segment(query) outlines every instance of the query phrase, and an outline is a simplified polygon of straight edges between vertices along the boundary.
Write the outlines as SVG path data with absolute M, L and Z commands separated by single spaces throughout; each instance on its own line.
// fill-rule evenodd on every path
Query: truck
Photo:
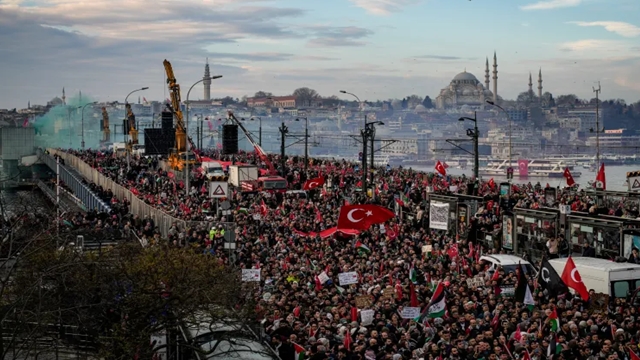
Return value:
M 241 184 L 241 191 L 246 192 L 257 192 L 280 193 L 286 192 L 288 187 L 288 183 L 286 179 L 281 176 L 279 176 L 277 171 L 265 152 L 259 144 L 255 142 L 251 134 L 235 116 L 230 110 L 227 114 L 229 120 L 237 125 L 242 131 L 247 139 L 252 145 L 258 158 L 267 165 L 266 176 L 258 176 L 256 167 L 255 178 L 253 174 L 245 180 L 238 178 L 234 181 Z
M 210 181 L 213 177 L 218 177 L 226 175 L 222 166 L 219 162 L 213 161 L 204 161 L 200 168 L 201 173 Z
M 625 298 L 640 287 L 640 265 L 631 263 L 621 263 L 603 259 L 586 257 L 572 257 L 573 260 L 583 282 L 588 290 L 593 290 L 597 293 L 601 293 L 606 294 L 613 298 Z M 560 259 L 552 259 L 548 261 L 560 276 L 562 274 L 568 258 L 562 258 Z
M 258 167 L 254 165 L 229 165 L 229 177 L 228 182 L 232 185 L 239 188 L 247 188 L 247 184 L 243 186 L 243 183 L 255 183 L 258 179 Z

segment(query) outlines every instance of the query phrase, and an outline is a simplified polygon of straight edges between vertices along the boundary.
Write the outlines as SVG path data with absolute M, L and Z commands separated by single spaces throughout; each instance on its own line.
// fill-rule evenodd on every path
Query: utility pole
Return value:
M 285 168 L 286 164 L 285 158 L 286 140 L 286 134 L 288 134 L 288 129 L 283 120 L 280 128 L 279 129 L 280 134 L 281 138 L 281 175 L 282 177 L 286 177 L 286 172 Z
M 305 117 L 306 122 L 305 127 L 305 153 L 304 151 L 305 161 L 304 168 L 305 176 L 307 176 L 308 172 L 308 140 L 309 136 L 308 131 L 308 119 L 309 118 Z
M 362 188 L 366 194 L 367 185 L 366 187 L 367 177 L 367 152 L 369 133 L 369 127 L 365 125 L 365 128 L 361 130 L 362 142 L 363 146 L 362 153 Z
M 595 92 L 596 96 L 596 161 L 597 167 L 596 171 L 598 171 L 601 166 L 600 161 L 600 152 L 599 135 L 600 131 L 599 120 L 599 94 L 601 90 L 600 82 L 598 82 L 598 88 L 593 87 L 593 92 Z
M 467 129 L 467 135 L 473 139 L 473 145 L 474 151 L 473 149 L 474 163 L 474 176 L 477 181 L 479 178 L 479 153 L 478 148 L 479 136 L 479 132 L 477 124 L 477 114 L 478 113 L 474 112 L 474 118 L 466 117 L 462 117 L 457 120 L 462 121 L 468 120 L 473 122 L 474 126 L 473 130 L 471 129 Z M 454 145 L 468 153 L 468 151 L 464 149 L 459 146 L 454 144 Z
M 370 134 L 370 171 L 371 173 L 370 180 L 373 184 L 374 178 L 374 174 L 373 172 L 375 168 L 374 157 L 375 150 L 374 148 L 375 136 L 376 130 L 374 126 L 371 126 L 369 136 Z M 365 116 L 365 122 L 366 120 L 366 114 Z

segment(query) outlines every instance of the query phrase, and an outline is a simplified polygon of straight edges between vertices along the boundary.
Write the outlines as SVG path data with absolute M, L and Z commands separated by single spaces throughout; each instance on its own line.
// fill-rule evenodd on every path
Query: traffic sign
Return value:
M 227 198 L 229 193 L 228 192 L 228 184 L 227 182 L 223 182 L 217 181 L 215 182 L 213 181 L 209 183 L 209 197 L 212 198 Z

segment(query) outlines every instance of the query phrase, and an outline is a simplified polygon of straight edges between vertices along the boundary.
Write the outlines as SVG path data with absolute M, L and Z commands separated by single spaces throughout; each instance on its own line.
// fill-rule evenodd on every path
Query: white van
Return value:
M 625 298 L 628 294 L 632 294 L 640 285 L 640 265 L 629 263 L 618 263 L 603 259 L 586 257 L 572 257 L 574 262 L 583 282 L 588 290 L 593 290 L 597 293 L 603 293 L 618 298 Z M 562 259 L 551 259 L 549 262 L 561 277 L 565 266 L 568 259 L 563 257 Z
M 492 254 L 488 255 L 481 256 L 479 260 L 487 262 L 490 264 L 489 273 L 493 274 L 498 267 L 502 267 L 506 274 L 510 273 L 514 273 L 521 263 L 525 269 L 526 276 L 532 277 L 536 274 L 536 270 L 531 263 L 524 259 L 520 257 L 514 255 L 498 254 Z
M 205 176 L 209 179 L 210 179 L 215 176 L 224 176 L 225 174 L 224 170 L 222 166 L 219 162 L 203 162 L 201 166 L 202 171 Z

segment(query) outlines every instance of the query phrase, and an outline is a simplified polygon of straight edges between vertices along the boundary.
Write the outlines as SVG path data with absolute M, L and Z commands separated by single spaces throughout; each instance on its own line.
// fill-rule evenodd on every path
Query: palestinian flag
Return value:
M 441 318 L 445 315 L 446 309 L 445 295 L 444 288 L 444 284 L 441 282 L 439 282 L 431 299 L 428 305 L 427 304 L 426 315 L 430 318 Z
M 295 354 L 294 360 L 304 360 L 305 358 L 306 351 L 303 347 L 296 343 L 293 343 Z
M 414 284 L 418 283 L 417 282 L 417 272 L 414 267 L 413 264 L 412 266 L 409 273 L 410 279 L 410 281 Z
M 396 199 L 396 203 L 397 201 L 398 205 L 403 206 L 407 205 L 410 201 L 410 199 L 405 195 L 406 194 L 400 193 L 399 197 Z
M 370 248 L 365 245 L 359 240 L 357 240 L 355 244 L 355 246 L 356 250 L 360 253 L 369 254 L 371 254 L 371 252 Z
M 344 295 L 345 291 L 345 289 L 337 285 L 336 284 L 336 289 L 341 296 Z
M 551 331 L 555 333 L 559 330 L 560 327 L 559 320 L 557 313 L 555 307 L 550 315 L 550 321 Z
M 557 335 L 555 333 L 553 334 L 552 334 L 549 341 L 549 345 L 547 349 L 547 359 L 553 359 L 555 355 L 559 354 L 562 350 L 561 346 L 557 344 L 557 338 L 556 340 Z
M 239 213 L 245 214 L 249 214 L 249 210 L 246 208 L 240 208 L 236 211 Z

